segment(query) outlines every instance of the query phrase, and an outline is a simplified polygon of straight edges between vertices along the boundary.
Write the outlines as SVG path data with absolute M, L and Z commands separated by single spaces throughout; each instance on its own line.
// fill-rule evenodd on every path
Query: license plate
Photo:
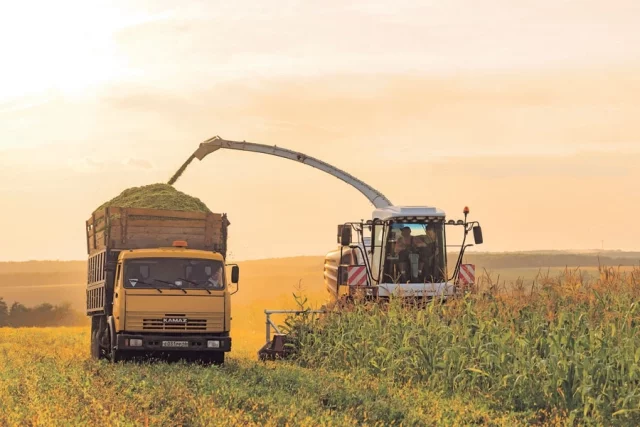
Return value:
M 163 341 L 162 344 L 163 347 L 189 347 L 189 342 L 187 341 Z

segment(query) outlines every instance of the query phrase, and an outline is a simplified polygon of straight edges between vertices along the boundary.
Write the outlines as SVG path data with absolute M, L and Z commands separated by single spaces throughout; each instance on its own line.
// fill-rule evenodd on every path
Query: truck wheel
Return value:
M 101 341 L 103 330 L 103 326 L 102 318 L 97 316 L 93 316 L 91 322 L 91 331 L 90 350 L 91 358 L 95 360 L 104 359 L 106 355 L 105 356 L 105 351 Z
M 126 360 L 125 359 L 123 352 L 119 350 L 113 349 L 112 349 L 110 358 L 112 363 L 116 363 L 122 361 Z
M 209 354 L 207 358 L 209 363 L 213 364 L 214 365 L 223 365 L 225 360 L 225 353 L 223 352 L 215 352 L 217 353 Z
M 92 331 L 91 336 L 91 342 L 90 346 L 91 352 L 91 358 L 95 360 L 98 360 L 102 358 L 102 349 L 100 348 L 100 344 L 97 331 Z
M 202 355 L 197 358 L 203 363 L 207 365 L 224 365 L 224 355 L 223 351 L 218 353 L 211 353 L 206 355 Z
M 112 363 L 116 363 L 120 361 L 124 360 L 124 354 L 122 350 L 118 350 L 114 347 L 116 347 L 116 338 L 113 330 L 113 326 L 111 322 L 109 322 L 108 329 L 108 341 L 110 344 L 109 350 L 108 352 L 109 358 Z

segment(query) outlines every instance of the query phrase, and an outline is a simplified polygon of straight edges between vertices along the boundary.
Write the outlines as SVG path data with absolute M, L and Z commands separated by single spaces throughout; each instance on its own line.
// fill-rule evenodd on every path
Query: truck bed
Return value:
M 209 250 L 219 252 L 226 256 L 227 227 L 229 223 L 225 214 L 166 210 L 109 207 L 95 212 L 86 222 L 87 252 L 91 256 L 107 249 L 112 250 L 137 249 L 164 247 L 170 247 L 175 240 L 186 240 L 190 249 Z

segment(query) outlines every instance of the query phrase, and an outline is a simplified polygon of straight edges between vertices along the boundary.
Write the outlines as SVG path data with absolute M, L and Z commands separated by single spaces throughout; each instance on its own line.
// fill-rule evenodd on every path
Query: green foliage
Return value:
M 186 211 L 202 212 L 206 213 L 210 212 L 209 208 L 199 199 L 188 195 L 175 189 L 173 186 L 166 184 L 154 184 L 145 186 L 129 188 L 113 199 L 100 206 L 99 210 L 109 207 L 134 208 L 159 209 Z
M 8 307 L 6 303 L 2 297 L 0 297 L 0 327 L 8 326 L 9 322 L 9 311 Z
M 395 299 L 387 305 L 360 302 L 349 308 L 332 311 L 311 331 L 298 337 L 297 362 L 304 367 L 348 372 L 385 378 L 397 384 L 413 383 L 452 396 L 469 393 L 488 397 L 506 411 L 560 411 L 573 419 L 600 424 L 623 423 L 640 423 L 640 269 L 625 274 L 609 269 L 600 269 L 601 277 L 592 284 L 583 283 L 569 272 L 563 280 L 546 283 L 528 296 L 523 293 L 470 295 L 447 303 L 432 302 L 419 309 L 408 308 Z
M 15 301 L 9 310 L 3 299 L 0 296 L 0 327 L 36 327 L 59 326 L 74 326 L 87 324 L 87 318 L 83 314 L 76 311 L 71 308 L 70 304 L 66 303 L 58 306 L 46 303 L 38 305 L 34 307 L 27 307 Z

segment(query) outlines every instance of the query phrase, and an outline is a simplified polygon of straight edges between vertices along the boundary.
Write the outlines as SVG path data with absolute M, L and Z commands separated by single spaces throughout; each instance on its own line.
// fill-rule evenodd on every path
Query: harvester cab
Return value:
M 388 297 L 392 295 L 434 298 L 446 298 L 473 285 L 475 273 L 474 265 L 462 264 L 465 250 L 474 244 L 467 244 L 468 233 L 473 232 L 475 245 L 483 243 L 482 231 L 478 222 L 467 221 L 468 207 L 464 211 L 464 220 L 446 220 L 444 212 L 436 208 L 424 207 L 391 207 L 375 210 L 373 220 L 342 224 L 338 228 L 338 248 L 326 255 L 324 273 L 327 290 L 337 299 L 359 295 L 366 297 Z M 449 276 L 448 249 L 445 230 L 451 227 L 461 227 L 463 235 L 458 255 Z

